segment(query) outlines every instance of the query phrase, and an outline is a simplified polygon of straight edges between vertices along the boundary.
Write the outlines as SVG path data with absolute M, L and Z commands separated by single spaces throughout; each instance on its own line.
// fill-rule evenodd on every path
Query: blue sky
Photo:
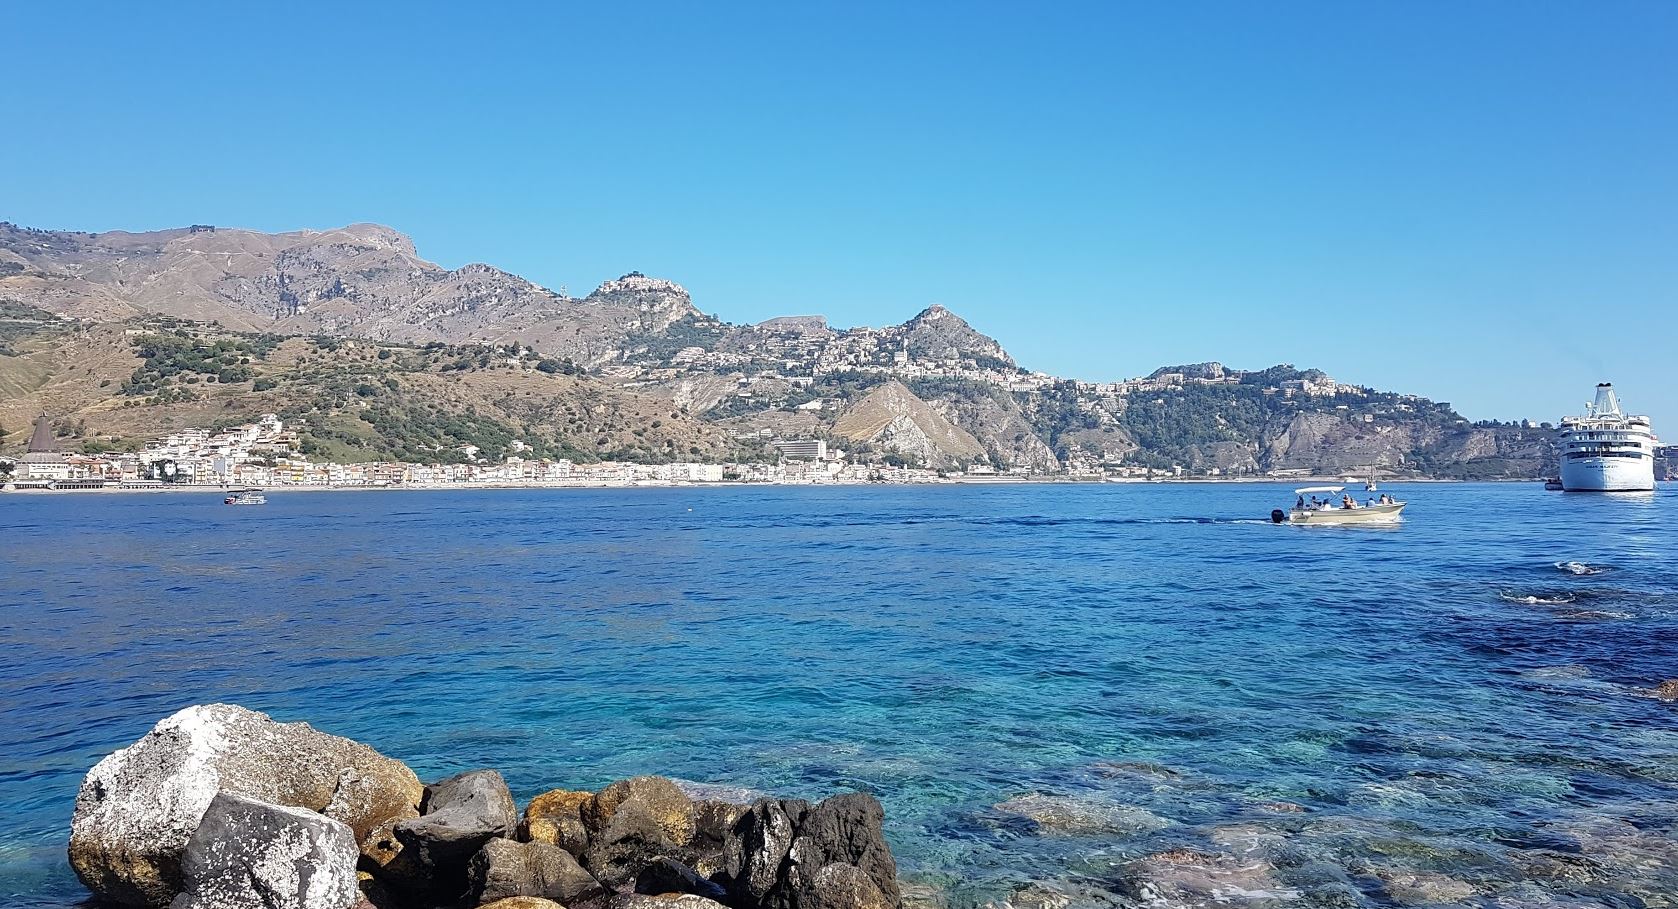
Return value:
M 1678 3 L 1483 3 L 1463 4 L 606 4 L 364 5 L 12 4 L 0 40 L 8 71 L 0 144 L 0 218 L 43 228 L 146 229 L 202 222 L 276 230 L 376 220 L 412 234 L 422 254 L 449 267 L 481 260 L 576 293 L 631 269 L 683 282 L 701 307 L 731 321 L 820 312 L 838 324 L 887 324 L 941 302 L 1002 341 L 1026 367 L 1102 381 L 1209 358 L 1252 369 L 1283 361 L 1324 368 L 1339 378 L 1449 400 L 1469 417 L 1555 419 L 1606 378 L 1677 440 L 1678 218 Z

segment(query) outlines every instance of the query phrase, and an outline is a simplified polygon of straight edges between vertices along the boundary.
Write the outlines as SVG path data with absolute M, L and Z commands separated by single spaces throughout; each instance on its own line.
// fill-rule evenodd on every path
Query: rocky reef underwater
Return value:
M 815 804 L 800 800 L 763 798 L 749 804 L 691 796 L 670 779 L 648 776 L 620 780 L 596 792 L 553 790 L 533 798 L 521 814 L 499 771 L 478 769 L 425 785 L 408 766 L 357 742 L 230 704 L 189 707 L 161 721 L 139 741 L 104 758 L 87 775 L 77 796 L 68 851 L 72 867 L 99 903 L 171 909 L 446 909 L 481 906 L 520 909 L 895 909 L 903 904 L 894 858 L 882 834 L 883 811 L 877 799 L 862 793 L 840 794 Z

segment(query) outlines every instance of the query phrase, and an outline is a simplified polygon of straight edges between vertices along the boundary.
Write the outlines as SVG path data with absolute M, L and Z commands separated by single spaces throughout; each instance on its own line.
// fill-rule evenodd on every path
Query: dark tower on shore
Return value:
M 51 428 L 48 416 L 43 412 L 35 422 L 32 435 L 28 443 L 27 452 L 32 453 L 52 453 L 58 450 L 55 436 Z

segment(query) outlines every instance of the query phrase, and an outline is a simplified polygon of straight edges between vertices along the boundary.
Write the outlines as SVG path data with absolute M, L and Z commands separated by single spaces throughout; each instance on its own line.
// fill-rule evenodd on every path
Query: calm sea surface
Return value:
M 1678 707 L 1645 691 L 1678 671 L 1678 488 L 1640 497 L 1548 493 L 1527 484 L 1390 487 L 1413 504 L 1401 529 L 1289 528 L 1262 521 L 1292 493 L 1270 486 L 1055 486 L 272 493 L 267 508 L 225 508 L 214 494 L 0 496 L 0 904 L 67 907 L 84 895 L 62 856 L 74 794 L 85 769 L 181 706 L 227 700 L 368 742 L 430 779 L 479 766 L 501 768 L 521 799 L 551 787 L 591 788 L 641 772 L 808 797 L 859 787 L 880 796 L 903 874 L 961 907 L 1009 899 L 1020 905 L 1119 905 L 1143 891 L 1214 894 L 1236 906 L 1678 906 Z M 1602 570 L 1580 575 L 1556 566 L 1572 560 Z

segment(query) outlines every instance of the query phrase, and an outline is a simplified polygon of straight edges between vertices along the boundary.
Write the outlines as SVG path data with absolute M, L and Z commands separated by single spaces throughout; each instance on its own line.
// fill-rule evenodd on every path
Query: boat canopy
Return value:
M 1343 486 L 1314 486 L 1301 488 L 1294 490 L 1297 495 L 1324 493 L 1336 493 L 1341 492 L 1346 488 Z

